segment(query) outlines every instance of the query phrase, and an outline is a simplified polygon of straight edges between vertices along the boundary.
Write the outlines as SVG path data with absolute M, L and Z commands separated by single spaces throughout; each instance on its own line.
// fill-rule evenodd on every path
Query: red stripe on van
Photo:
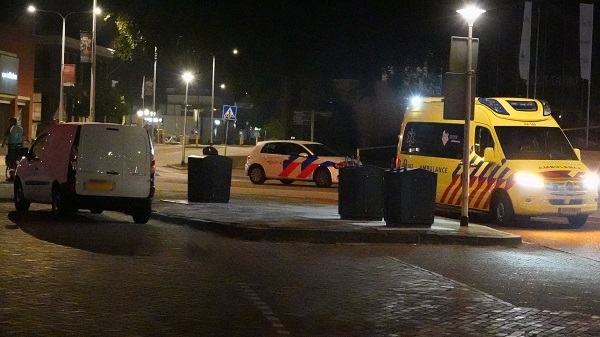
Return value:
M 485 181 L 487 178 L 485 176 L 481 176 L 477 177 L 477 179 L 478 182 L 477 185 L 472 191 L 473 194 L 476 194 L 483 185 Z
M 461 175 L 455 175 L 452 180 L 452 181 L 446 188 L 440 200 L 440 203 L 446 203 L 445 198 L 446 200 L 447 195 L 454 185 L 458 180 L 460 176 Z
M 485 187 L 482 191 L 474 205 L 475 208 L 479 208 L 479 206 L 482 202 L 482 200 L 484 204 L 489 202 L 489 200 L 483 200 L 484 198 L 485 195 L 488 194 L 491 188 L 495 183 L 497 179 L 495 178 L 489 178 L 487 183 Z M 489 199 L 489 196 L 488 198 L 485 199 Z
M 454 201 L 453 201 L 454 199 L 457 195 L 459 191 L 462 191 L 462 180 L 459 179 L 459 181 L 455 187 L 448 200 L 448 204 L 458 204 Z M 461 199 L 459 195 L 458 199 L 459 200 Z M 460 195 L 461 194 L 463 193 L 458 194 Z

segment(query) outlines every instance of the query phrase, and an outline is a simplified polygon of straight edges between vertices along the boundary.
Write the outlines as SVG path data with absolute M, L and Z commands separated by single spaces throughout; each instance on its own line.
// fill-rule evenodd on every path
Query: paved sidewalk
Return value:
M 467 226 L 461 227 L 458 220 L 436 216 L 433 225 L 421 227 L 392 227 L 381 221 L 342 220 L 339 215 L 337 205 L 286 203 L 273 199 L 253 200 L 241 198 L 233 198 L 227 203 L 207 203 L 189 202 L 185 199 L 155 199 L 153 218 L 167 222 L 183 224 L 202 229 L 214 231 L 228 236 L 251 240 L 288 241 L 301 241 L 317 243 L 385 243 L 458 244 L 482 246 L 489 245 L 498 245 L 515 246 L 521 244 L 521 237 L 493 229 L 489 227 L 472 223 Z

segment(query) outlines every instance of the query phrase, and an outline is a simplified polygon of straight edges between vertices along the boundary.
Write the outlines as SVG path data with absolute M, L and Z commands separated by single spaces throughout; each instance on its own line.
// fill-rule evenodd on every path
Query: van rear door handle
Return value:
M 107 171 L 107 174 L 114 175 L 119 175 L 119 173 L 115 171 Z

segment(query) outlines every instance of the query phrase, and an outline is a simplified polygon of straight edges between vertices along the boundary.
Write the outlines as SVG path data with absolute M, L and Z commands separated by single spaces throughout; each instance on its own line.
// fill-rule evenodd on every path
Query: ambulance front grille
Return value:
M 565 181 L 546 181 L 545 185 L 546 189 L 551 195 L 556 196 L 563 196 L 568 197 L 575 196 L 584 195 L 587 191 L 582 181 L 578 180 L 567 180 Z
M 550 204 L 557 206 L 568 205 L 582 205 L 583 203 L 583 199 L 549 199 Z

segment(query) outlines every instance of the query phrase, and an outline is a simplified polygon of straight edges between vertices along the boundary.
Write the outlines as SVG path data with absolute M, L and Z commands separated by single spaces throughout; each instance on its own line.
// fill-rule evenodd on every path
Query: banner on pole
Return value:
M 531 31 L 532 1 L 525 1 L 524 6 L 523 26 L 522 29 L 521 41 L 519 57 L 519 70 L 520 78 L 526 81 L 529 81 L 530 67 L 530 53 Z
M 588 4 L 580 3 L 580 10 L 580 62 L 581 78 L 590 81 L 591 69 L 592 47 L 593 23 L 593 4 Z
M 143 98 L 146 96 L 153 96 L 153 87 L 154 83 L 153 82 L 153 78 L 146 78 L 145 76 L 143 77 L 142 92 L 141 97 Z
M 75 84 L 75 64 L 64 64 L 63 77 L 63 86 L 74 86 Z
M 81 32 L 80 35 L 80 62 L 83 63 L 91 63 L 92 61 L 92 33 L 88 32 Z

